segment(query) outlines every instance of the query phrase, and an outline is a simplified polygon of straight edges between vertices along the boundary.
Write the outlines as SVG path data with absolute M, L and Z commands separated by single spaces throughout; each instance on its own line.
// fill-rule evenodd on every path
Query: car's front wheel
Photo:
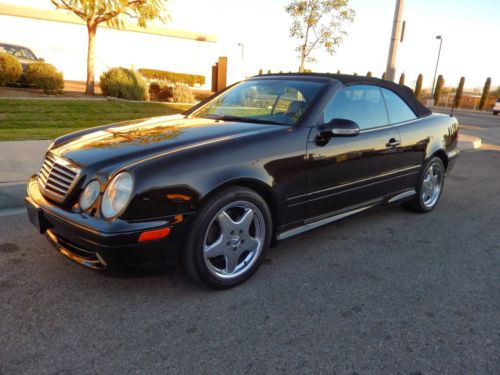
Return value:
M 414 211 L 423 213 L 431 211 L 437 204 L 441 196 L 444 184 L 445 172 L 445 168 L 442 160 L 438 157 L 432 157 L 423 167 L 420 175 L 415 197 L 409 202 L 404 205 L 406 207 Z
M 243 187 L 233 186 L 220 191 L 207 200 L 198 212 L 191 227 L 182 255 L 182 261 L 185 272 L 192 279 L 203 284 L 217 288 L 229 288 L 237 285 L 246 280 L 255 273 L 263 261 L 265 253 L 269 246 L 272 232 L 272 220 L 269 208 L 263 198 L 254 191 Z

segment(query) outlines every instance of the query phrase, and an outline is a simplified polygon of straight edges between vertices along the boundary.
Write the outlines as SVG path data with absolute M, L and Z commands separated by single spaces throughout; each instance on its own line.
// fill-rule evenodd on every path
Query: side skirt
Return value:
M 322 218 L 308 222 L 299 227 L 288 230 L 277 235 L 276 239 L 279 241 L 308 231 L 322 226 L 327 224 L 332 223 L 356 214 L 371 209 L 384 203 L 388 204 L 400 201 L 406 200 L 416 194 L 416 190 L 412 189 L 400 193 L 388 199 L 382 199 L 368 202 L 362 205 L 352 209 L 331 215 L 325 218 Z

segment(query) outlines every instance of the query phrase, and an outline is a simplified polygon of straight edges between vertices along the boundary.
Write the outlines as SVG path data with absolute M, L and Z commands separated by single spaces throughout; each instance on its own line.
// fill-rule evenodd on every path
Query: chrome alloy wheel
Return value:
M 442 189 L 444 174 L 444 172 L 440 164 L 436 163 L 431 163 L 425 173 L 424 178 L 422 184 L 421 191 L 422 201 L 425 207 L 430 208 L 434 206 L 439 198 Z
M 235 201 L 220 209 L 211 221 L 206 230 L 203 243 L 203 249 L 204 261 L 212 275 L 220 279 L 226 280 L 236 278 L 252 267 L 252 266 L 258 258 L 262 250 L 266 233 L 264 218 L 258 207 L 252 203 L 247 201 Z

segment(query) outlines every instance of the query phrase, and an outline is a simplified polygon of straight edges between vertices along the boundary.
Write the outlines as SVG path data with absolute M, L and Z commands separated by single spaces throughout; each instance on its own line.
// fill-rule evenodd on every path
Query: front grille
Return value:
M 43 193 L 53 199 L 60 202 L 64 200 L 73 187 L 77 180 L 80 170 L 69 162 L 50 153 L 47 153 L 46 157 L 43 163 L 40 171 L 38 175 L 38 181 Z

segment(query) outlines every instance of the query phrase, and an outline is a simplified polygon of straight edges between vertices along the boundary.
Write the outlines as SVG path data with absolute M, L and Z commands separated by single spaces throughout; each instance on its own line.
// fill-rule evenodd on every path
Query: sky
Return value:
M 424 74 L 424 86 L 431 87 L 439 45 L 436 35 L 443 35 L 443 43 L 438 73 L 444 75 L 446 86 L 456 86 L 461 76 L 466 78 L 466 88 L 481 88 L 487 77 L 492 77 L 493 86 L 500 85 L 500 50 L 497 45 L 500 32 L 500 0 L 405 0 L 403 17 L 406 22 L 405 40 L 399 46 L 397 58 L 397 78 L 401 72 L 405 72 L 407 85 L 413 86 L 418 74 Z M 295 48 L 298 42 L 289 37 L 290 18 L 283 9 L 291 0 L 169 0 L 166 5 L 170 15 L 169 27 L 204 32 L 217 35 L 216 54 L 228 56 L 233 80 L 257 74 L 259 69 L 277 71 L 296 71 L 299 63 Z M 348 34 L 342 45 L 333 56 L 321 51 L 314 53 L 318 63 L 310 64 L 306 67 L 319 72 L 336 72 L 365 74 L 370 70 L 376 76 L 381 76 L 386 65 L 394 12 L 395 0 L 350 0 L 350 6 L 357 12 L 354 22 L 345 28 Z M 0 0 L 0 4 L 9 3 L 53 9 L 49 0 Z

